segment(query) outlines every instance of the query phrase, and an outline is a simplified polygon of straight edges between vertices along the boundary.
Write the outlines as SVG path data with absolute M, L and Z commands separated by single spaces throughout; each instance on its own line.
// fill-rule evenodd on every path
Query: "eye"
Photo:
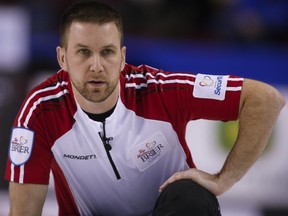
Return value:
M 109 48 L 102 50 L 101 53 L 102 56 L 107 56 L 112 54 L 115 52 L 111 49 L 107 49 Z
M 82 48 L 84 49 L 80 49 L 79 52 L 81 54 L 86 56 L 90 54 L 90 50 L 88 49 Z

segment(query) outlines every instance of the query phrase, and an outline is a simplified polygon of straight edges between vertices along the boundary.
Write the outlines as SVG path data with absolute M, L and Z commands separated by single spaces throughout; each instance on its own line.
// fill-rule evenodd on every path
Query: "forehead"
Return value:
M 111 44 L 120 45 L 121 36 L 119 31 L 115 23 L 113 22 L 104 23 L 102 24 L 90 22 L 72 22 L 71 26 L 70 27 L 67 31 L 66 37 L 67 43 L 68 44 L 81 43 L 93 46 L 97 44 L 100 45 Z

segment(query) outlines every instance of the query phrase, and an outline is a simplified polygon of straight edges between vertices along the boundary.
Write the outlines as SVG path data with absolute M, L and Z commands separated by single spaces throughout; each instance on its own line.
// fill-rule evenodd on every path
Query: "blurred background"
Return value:
M 105 0 L 122 13 L 124 22 L 125 42 L 127 49 L 127 62 L 134 65 L 145 64 L 168 71 L 219 74 L 233 74 L 266 82 L 278 88 L 288 100 L 288 0 L 282 0 L 135 0 Z M 7 189 L 8 183 L 3 179 L 12 123 L 25 96 L 31 88 L 59 69 L 56 59 L 55 49 L 58 44 L 58 22 L 64 9 L 74 1 L 70 0 L 0 0 L 0 153 L 0 216 L 7 215 L 9 206 Z M 240 182 L 224 195 L 218 197 L 222 207 L 223 216 L 288 216 L 288 132 L 288 109 L 286 104 L 278 120 L 268 147 L 261 158 Z M 193 153 L 194 159 L 199 168 L 212 172 L 217 172 L 221 167 L 237 133 L 237 125 L 233 123 L 221 123 L 201 120 L 189 123 L 187 130 L 187 140 Z M 43 215 L 57 215 L 57 208 L 53 191 L 53 180 L 49 192 Z

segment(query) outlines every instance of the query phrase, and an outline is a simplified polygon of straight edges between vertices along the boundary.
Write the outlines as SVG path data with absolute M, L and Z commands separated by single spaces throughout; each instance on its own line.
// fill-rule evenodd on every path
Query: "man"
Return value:
M 41 215 L 48 186 L 50 169 L 53 172 L 57 199 L 59 206 L 59 215 L 162 215 L 221 215 L 216 197 L 228 190 L 242 177 L 257 159 L 265 147 L 276 119 L 284 103 L 284 99 L 272 86 L 256 81 L 230 76 L 197 75 L 180 73 L 170 73 L 143 65 L 136 67 L 125 63 L 126 49 L 123 45 L 123 36 L 121 18 L 119 14 L 107 5 L 91 1 L 74 4 L 64 14 L 60 27 L 60 45 L 57 49 L 57 58 L 62 69 L 31 91 L 25 100 L 16 118 L 12 133 L 6 172 L 6 179 L 10 181 L 10 193 L 11 215 Z M 225 121 L 239 119 L 239 135 L 235 144 L 220 172 L 215 175 L 196 169 L 185 139 L 186 124 L 191 120 L 200 118 Z

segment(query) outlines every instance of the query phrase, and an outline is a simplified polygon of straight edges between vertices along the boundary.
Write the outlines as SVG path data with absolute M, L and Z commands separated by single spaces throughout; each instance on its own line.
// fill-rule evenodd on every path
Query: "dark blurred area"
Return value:
M 268 61 L 274 62 L 271 68 L 280 65 L 275 71 L 265 72 L 259 67 L 258 74 L 264 73 L 268 77 L 277 70 L 279 79 L 286 79 L 281 84 L 288 84 L 287 74 L 288 69 L 285 58 L 288 62 L 288 0 L 283 0 L 162 0 L 105 0 L 123 14 L 125 40 L 128 50 L 128 62 L 132 64 L 144 63 L 170 70 L 175 68 L 168 63 L 173 64 L 181 70 L 193 70 L 193 63 L 198 71 L 204 69 L 203 65 L 209 65 L 209 61 L 215 57 L 226 58 L 229 54 L 231 47 L 239 53 L 236 57 L 238 62 L 242 61 L 238 56 L 255 56 L 259 54 Z M 7 25 L 9 17 L 8 13 L 12 8 L 13 13 L 18 11 L 21 15 L 19 20 L 23 21 L 21 16 L 27 18 L 26 39 L 12 32 L 11 36 L 15 36 L 15 46 L 7 47 L 8 52 L 11 48 L 18 55 L 18 50 L 25 42 L 27 46 L 23 52 L 24 58 L 18 57 L 24 61 L 13 60 L 14 54 L 0 53 L 0 58 L 9 57 L 8 61 L 0 60 L 0 137 L 1 141 L 0 148 L 1 157 L 0 168 L 0 189 L 6 189 L 8 184 L 3 179 L 12 123 L 33 79 L 41 73 L 55 73 L 58 69 L 55 48 L 58 44 L 58 22 L 64 9 L 74 1 L 70 0 L 0 0 L 0 45 L 6 44 L 5 33 L 1 25 L 8 29 L 15 24 Z M 176 59 L 175 55 L 181 54 L 181 47 L 186 56 L 185 48 L 193 50 L 196 60 L 199 53 L 203 56 L 200 67 L 198 59 L 189 65 L 176 63 L 183 61 L 182 56 Z M 220 53 L 220 57 L 216 55 L 207 60 L 202 52 L 213 53 L 215 49 L 228 51 L 226 55 Z M 265 61 L 256 58 L 253 63 L 265 66 Z M 247 75 L 241 71 L 242 63 L 238 64 L 239 75 Z M 262 77 L 257 75 L 249 74 L 253 78 Z M 168 52 L 174 52 L 174 56 L 169 56 Z M 215 67 L 212 60 L 211 71 Z M 265 215 L 273 215 L 267 210 Z M 149 55 L 148 62 L 144 62 Z M 227 66 L 227 70 L 234 69 Z M 246 50 L 252 51 L 246 54 Z M 166 47 L 171 45 L 171 49 Z M 243 47 L 247 48 L 243 52 Z M 229 61 L 233 62 L 233 57 Z
M 288 39 L 288 2 L 285 0 L 196 0 L 192 1 L 188 0 L 120 0 L 107 0 L 106 2 L 110 4 L 123 14 L 125 26 L 125 32 L 128 34 L 136 34 L 160 37 L 184 38 L 204 40 L 210 40 L 255 41 L 262 41 L 280 43 L 287 43 Z M 9 6 L 20 5 L 28 11 L 32 22 L 31 32 L 37 34 L 53 34 L 57 33 L 58 21 L 61 14 L 65 8 L 75 1 L 71 0 L 36 0 L 1 0 L 1 6 Z
M 201 42 L 234 43 L 248 43 L 253 44 L 266 43 L 279 45 L 288 44 L 288 0 L 282 0 L 184 0 L 108 0 L 104 2 L 108 2 L 123 14 L 124 26 L 125 35 L 130 35 L 153 38 L 180 40 L 192 40 Z M 62 13 L 66 7 L 76 1 L 70 0 L 1 0 L 0 6 L 6 7 L 19 6 L 28 12 L 30 27 L 30 59 L 28 63 L 33 68 L 37 65 L 45 64 L 54 67 L 58 66 L 55 60 L 55 47 L 58 43 L 58 22 Z M 35 72 L 35 69 L 29 70 L 29 74 Z

